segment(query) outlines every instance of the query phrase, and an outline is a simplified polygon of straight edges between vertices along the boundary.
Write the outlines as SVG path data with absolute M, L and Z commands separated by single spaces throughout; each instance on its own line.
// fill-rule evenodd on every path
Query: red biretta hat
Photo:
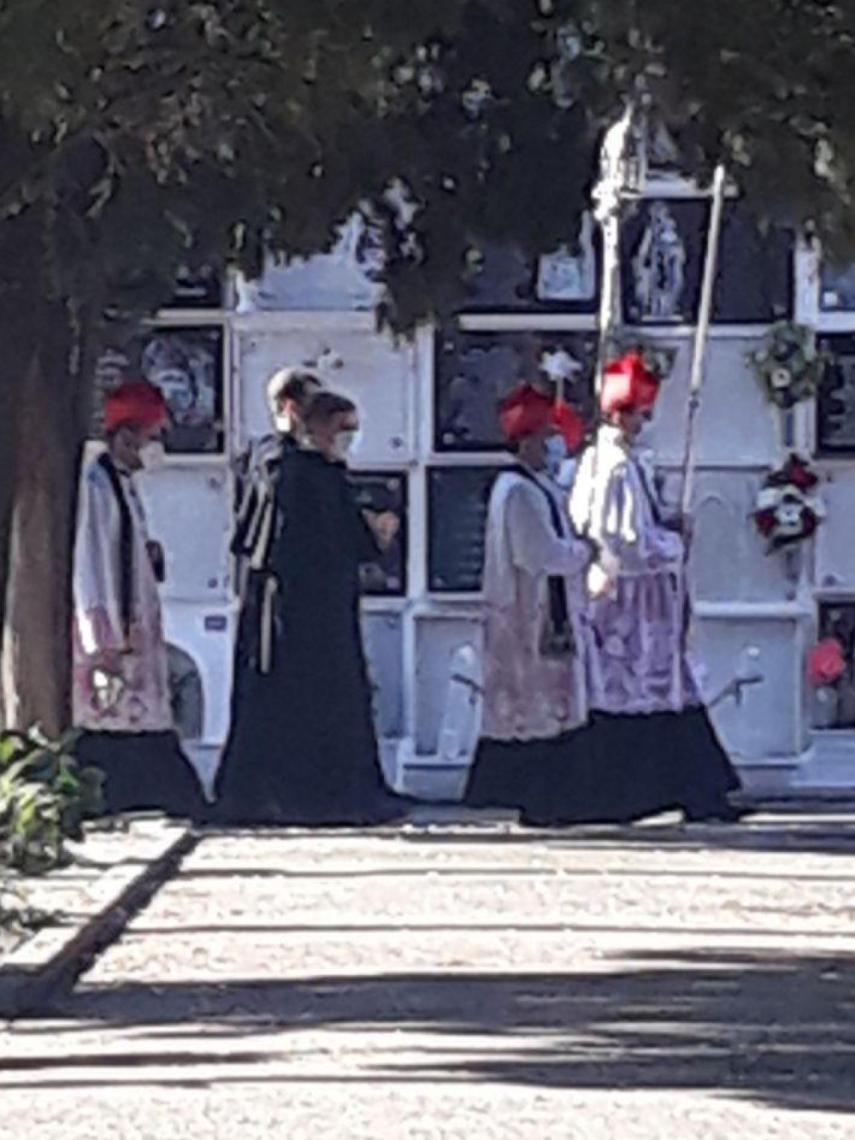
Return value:
M 633 349 L 605 366 L 602 387 L 599 395 L 601 411 L 606 415 L 621 411 L 651 411 L 656 401 L 659 390 L 659 381 L 655 374 L 645 366 L 641 353 Z
M 561 435 L 570 451 L 575 451 L 581 443 L 584 435 L 584 428 L 581 418 L 567 403 L 556 401 L 535 389 L 526 382 L 512 391 L 500 404 L 500 422 L 503 433 L 510 444 L 515 443 L 526 437 L 540 432 L 549 427 L 555 428 Z
M 163 396 L 159 389 L 146 380 L 125 380 L 106 397 L 104 409 L 104 418 L 105 430 L 109 434 L 124 426 L 140 427 L 149 430 L 164 426 L 168 420 L 168 409 Z

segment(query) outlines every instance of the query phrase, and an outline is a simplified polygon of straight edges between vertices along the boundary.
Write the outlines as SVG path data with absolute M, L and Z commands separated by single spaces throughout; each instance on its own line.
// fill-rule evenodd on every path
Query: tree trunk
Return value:
M 5 370 L 0 380 L 0 632 L 3 628 L 6 604 L 8 572 L 15 476 L 16 394 L 18 386 Z M 0 725 L 2 725 L 2 706 L 0 706 Z
M 42 327 L 48 330 L 30 360 L 18 416 L 17 451 L 5 628 L 3 681 L 6 718 L 10 726 L 24 728 L 38 723 L 50 736 L 66 729 L 70 722 L 72 564 L 78 475 L 82 441 L 80 406 L 84 395 L 80 376 L 69 375 L 67 325 L 55 308 Z

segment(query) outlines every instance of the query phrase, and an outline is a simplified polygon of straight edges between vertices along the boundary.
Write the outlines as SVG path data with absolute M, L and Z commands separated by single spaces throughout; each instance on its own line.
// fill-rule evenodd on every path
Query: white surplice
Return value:
M 169 695 L 167 657 L 156 578 L 147 549 L 148 534 L 144 510 L 131 474 L 118 472 L 131 517 L 131 618 L 128 631 L 124 630 L 121 609 L 121 568 L 120 557 L 121 515 L 116 493 L 102 464 L 97 459 L 88 465 L 82 477 L 74 558 L 73 693 L 73 714 L 75 726 L 92 731 L 131 732 L 158 732 L 174 728 Z
M 676 711 L 699 702 L 699 694 L 683 631 L 687 601 L 682 537 L 663 523 L 664 513 L 645 454 L 633 448 L 612 425 L 602 425 L 595 442 L 581 457 L 570 498 L 570 514 L 577 531 L 586 533 L 612 554 L 619 570 L 613 591 L 590 604 L 596 644 L 591 663 L 591 705 L 596 711 L 631 714 Z
M 518 472 L 509 469 L 497 477 L 489 503 L 483 583 L 485 606 L 484 653 L 484 695 L 481 737 L 502 741 L 549 739 L 584 724 L 588 713 L 586 674 L 590 632 L 585 619 L 584 572 L 590 560 L 590 545 L 573 535 L 566 513 L 566 502 L 558 489 L 544 474 L 532 473 L 540 487 Z M 575 643 L 573 656 L 552 657 L 542 655 L 541 640 L 549 619 L 549 577 L 562 575 L 566 584 L 568 614 Z M 557 505 L 564 535 L 557 536 L 545 494 Z

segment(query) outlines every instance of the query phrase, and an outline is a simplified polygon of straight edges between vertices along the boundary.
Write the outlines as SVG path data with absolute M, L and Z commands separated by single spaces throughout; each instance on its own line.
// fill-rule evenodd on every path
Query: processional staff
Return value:
M 726 185 L 726 173 L 724 165 L 719 163 L 715 169 L 712 187 L 712 201 L 697 326 L 694 342 L 690 376 L 685 440 L 682 467 L 681 518 L 686 519 L 691 506 L 695 469 L 695 458 L 696 422 L 704 376 L 704 364 L 711 317 L 714 288 L 718 263 L 720 238 Z

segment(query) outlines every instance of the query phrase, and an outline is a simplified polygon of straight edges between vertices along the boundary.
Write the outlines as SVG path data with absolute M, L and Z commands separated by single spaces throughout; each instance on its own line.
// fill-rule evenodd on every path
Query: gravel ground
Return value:
M 67 997 L 40 1018 L 0 1031 L 0 1136 L 20 1133 L 22 1120 L 35 1140 L 212 1137 L 383 1140 L 511 1140 L 717 1140 L 750 1133 L 752 1140 L 839 1140 L 855 1138 L 855 897 L 855 815 L 768 818 L 734 828 L 660 826 L 551 834 L 525 833 L 508 824 L 454 824 L 369 834 L 256 833 L 208 835 L 181 870 Z

